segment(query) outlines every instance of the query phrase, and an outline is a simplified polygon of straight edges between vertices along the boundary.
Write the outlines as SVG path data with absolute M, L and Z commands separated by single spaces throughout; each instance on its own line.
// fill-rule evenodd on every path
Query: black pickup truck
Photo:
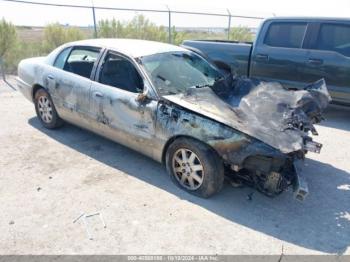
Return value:
M 217 63 L 222 62 L 230 67 L 239 75 L 243 75 L 269 81 L 277 81 L 289 88 L 302 88 L 308 83 L 313 82 L 321 78 L 325 79 L 334 103 L 350 105 L 350 19 L 328 18 L 275 18 L 265 19 L 261 26 L 254 43 L 242 43 L 230 41 L 203 41 L 199 40 L 193 41 L 184 41 L 183 46 L 194 51 L 201 53 Z

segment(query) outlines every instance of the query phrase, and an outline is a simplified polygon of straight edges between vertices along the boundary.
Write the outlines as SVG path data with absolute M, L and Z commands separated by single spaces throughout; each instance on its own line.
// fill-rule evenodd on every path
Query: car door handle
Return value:
M 50 80 L 52 84 L 53 83 L 54 88 L 58 89 L 57 88 L 59 87 L 59 83 L 57 82 L 56 81 L 54 77 L 55 76 L 49 75 L 47 75 L 47 79 L 49 82 Z
M 103 94 L 99 92 L 95 92 L 93 93 L 95 97 L 102 98 L 103 96 Z
M 269 56 L 266 54 L 257 54 L 256 57 L 257 60 L 262 61 L 268 61 L 269 60 Z
M 318 65 L 319 65 L 323 64 L 323 60 L 321 59 L 309 58 L 308 61 L 309 64 Z
M 49 75 L 48 74 L 47 79 L 52 80 L 56 79 L 51 75 Z

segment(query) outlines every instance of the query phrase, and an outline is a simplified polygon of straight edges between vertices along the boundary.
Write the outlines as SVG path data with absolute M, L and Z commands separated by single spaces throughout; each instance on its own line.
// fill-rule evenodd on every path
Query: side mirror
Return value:
M 140 90 L 140 92 L 137 96 L 135 100 L 140 103 L 140 104 L 145 103 L 148 101 L 152 100 L 152 96 L 149 92 L 150 88 L 146 82 L 143 86 L 143 90 Z
M 142 92 L 144 93 L 139 93 L 135 100 L 140 103 L 144 103 L 149 97 L 148 96 L 148 92 Z

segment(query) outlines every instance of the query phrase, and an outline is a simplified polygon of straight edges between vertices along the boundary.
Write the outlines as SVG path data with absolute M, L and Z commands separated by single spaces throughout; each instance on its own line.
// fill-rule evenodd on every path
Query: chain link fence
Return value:
M 180 44 L 183 40 L 192 39 L 200 39 L 252 41 L 259 25 L 265 17 L 233 14 L 232 10 L 226 9 L 211 10 L 207 12 L 192 9 L 188 6 L 183 6 L 181 10 L 177 8 L 161 5 L 151 9 L 152 3 L 147 1 L 142 8 L 140 4 L 135 8 L 128 7 L 129 3 L 121 2 L 119 7 L 97 4 L 86 5 L 87 1 L 77 0 L 84 4 L 71 4 L 70 0 L 64 0 L 53 2 L 47 2 L 20 0 L 0 0 L 0 20 L 0 24 L 9 21 L 16 25 L 17 41 L 2 58 L 4 71 L 8 73 L 15 73 L 19 61 L 28 57 L 45 55 L 56 47 L 66 42 L 87 38 L 100 37 L 136 38 Z M 8 37 L 4 34 L 3 38 Z M 106 4 L 114 4 L 110 2 Z
M 247 23 L 255 25 L 251 29 L 253 33 L 257 26 L 264 17 L 260 16 L 249 16 L 232 14 L 228 8 L 223 12 L 207 12 L 193 11 L 173 10 L 168 6 L 164 6 L 164 8 L 155 9 L 137 8 L 111 7 L 94 5 L 89 6 L 87 5 L 79 5 L 59 3 L 52 3 L 35 1 L 17 0 L 0 0 L 0 2 L 6 2 L 13 5 L 14 8 L 26 8 L 29 6 L 59 8 L 64 8 L 75 9 L 80 14 L 85 17 L 85 21 L 86 21 L 88 13 L 90 13 L 90 24 L 93 28 L 95 38 L 98 32 L 98 18 L 104 16 L 104 13 L 118 12 L 131 13 L 144 13 L 152 16 L 162 15 L 167 20 L 165 27 L 167 28 L 168 36 L 168 42 L 172 44 L 173 40 L 174 29 L 177 23 L 173 21 L 177 16 L 177 20 L 188 20 L 190 16 L 201 17 L 205 17 L 205 19 L 209 19 L 213 18 L 221 20 L 222 26 L 218 27 L 206 28 L 201 27 L 192 22 L 190 28 L 183 27 L 179 29 L 181 31 L 186 30 L 210 32 L 221 31 L 225 33 L 225 39 L 230 41 L 230 34 L 233 23 L 232 22 L 236 19 L 240 21 L 251 20 Z M 28 26 L 33 21 L 28 21 Z M 58 13 L 62 12 L 63 13 L 61 9 Z

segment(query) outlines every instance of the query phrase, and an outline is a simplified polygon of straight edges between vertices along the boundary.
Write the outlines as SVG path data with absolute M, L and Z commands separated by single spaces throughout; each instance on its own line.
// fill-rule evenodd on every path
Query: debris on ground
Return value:
M 103 217 L 102 214 L 103 213 L 98 212 L 91 214 L 87 214 L 83 212 L 83 213 L 74 220 L 73 223 L 75 223 L 79 220 L 82 219 L 87 235 L 89 239 L 89 240 L 93 240 L 92 234 L 91 233 L 89 229 L 89 225 L 87 221 L 87 218 L 90 218 L 94 216 L 99 216 L 101 222 L 104 228 L 106 228 L 107 227 Z

